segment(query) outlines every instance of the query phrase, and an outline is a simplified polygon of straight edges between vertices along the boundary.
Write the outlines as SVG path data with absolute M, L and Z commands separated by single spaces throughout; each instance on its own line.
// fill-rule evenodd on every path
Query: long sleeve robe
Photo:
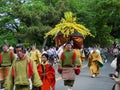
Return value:
M 42 88 L 41 86 L 41 90 L 50 90 L 50 86 L 52 89 L 53 90 L 55 90 L 55 82 L 56 84 L 55 75 L 55 71 L 53 67 L 49 64 L 39 64 L 37 67 L 38 72 L 41 79 L 43 83 Z
M 37 71 L 36 65 L 33 60 L 31 60 L 27 57 L 24 58 L 20 60 L 14 60 L 14 61 L 9 72 L 6 80 L 4 84 L 4 87 L 8 90 L 13 90 L 14 85 L 16 86 L 15 90 L 30 90 L 30 86 L 29 88 L 30 83 L 28 79 L 31 78 L 32 82 L 32 85 L 36 87 L 40 87 L 42 85 L 42 81 L 40 79 L 39 75 Z M 31 65 L 31 66 L 29 65 L 30 63 Z
M 99 72 L 99 67 L 102 66 L 103 66 L 103 62 L 101 57 L 99 53 L 97 52 L 93 52 L 89 55 L 88 60 L 88 65 L 90 68 L 90 73 L 93 74 L 99 74 L 100 70 Z
M 62 68 L 67 67 L 69 67 L 80 66 L 80 62 L 76 53 L 74 50 L 69 50 L 71 51 L 65 50 L 62 54 L 60 59 L 59 66 L 60 67 L 64 67 Z M 64 85 L 67 86 L 73 86 L 74 82 L 74 80 L 64 80 Z

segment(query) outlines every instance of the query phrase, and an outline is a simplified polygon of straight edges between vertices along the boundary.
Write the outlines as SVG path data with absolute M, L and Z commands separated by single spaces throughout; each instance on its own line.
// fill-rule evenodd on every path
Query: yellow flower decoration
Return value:
M 45 34 L 45 38 L 49 36 L 50 35 L 54 36 L 54 39 L 58 34 L 60 32 L 65 36 L 67 37 L 75 32 L 77 32 L 81 34 L 84 38 L 88 35 L 93 36 L 94 37 L 86 27 L 80 24 L 77 24 L 76 21 L 76 17 L 73 17 L 73 16 L 72 12 L 67 12 L 64 14 L 64 18 L 62 18 L 60 23 L 55 26 L 55 28 L 54 28 L 47 33 Z

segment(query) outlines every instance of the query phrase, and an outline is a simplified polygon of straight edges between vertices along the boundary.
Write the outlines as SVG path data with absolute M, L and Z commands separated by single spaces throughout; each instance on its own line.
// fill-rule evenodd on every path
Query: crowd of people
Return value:
M 58 73 L 62 75 L 61 76 L 64 81 L 64 85 L 67 86 L 68 86 L 68 90 L 72 90 L 72 88 L 74 85 L 75 79 L 75 75 L 79 75 L 81 73 L 80 71 L 82 68 L 82 62 L 83 64 L 84 60 L 88 60 L 88 65 L 91 77 L 92 78 L 93 78 L 97 77 L 100 73 L 100 67 L 102 67 L 107 61 L 107 54 L 112 52 L 109 49 L 105 48 L 95 47 L 97 46 L 86 48 L 82 47 L 81 49 L 76 49 L 72 48 L 73 46 L 73 44 L 69 41 L 57 49 L 54 47 L 49 47 L 51 48 L 46 47 L 40 51 L 41 50 L 37 49 L 36 45 L 32 45 L 31 48 L 25 49 L 22 44 L 17 44 L 15 47 L 9 46 L 6 44 L 5 43 L 2 47 L 2 51 L 0 53 L 0 72 L 2 76 L 0 76 L 0 79 L 1 89 L 3 88 L 9 90 L 52 90 L 50 89 L 55 90 L 56 78 L 56 74 L 55 70 L 54 65 L 57 65 L 58 69 Z M 117 74 L 113 75 L 112 74 L 112 79 L 115 80 L 116 84 L 115 85 L 115 90 L 120 90 L 120 72 L 120 65 L 119 61 L 120 56 L 119 52 L 119 48 L 118 47 L 118 52 L 117 54 L 113 52 L 114 56 L 117 57 L 117 66 L 116 70 Z M 4 70 L 5 73 L 6 71 L 5 75 L 2 75 Z

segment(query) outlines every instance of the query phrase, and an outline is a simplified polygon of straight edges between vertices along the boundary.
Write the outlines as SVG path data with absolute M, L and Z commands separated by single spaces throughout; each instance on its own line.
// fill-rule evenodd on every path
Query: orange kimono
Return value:
M 38 72 L 41 79 L 43 83 L 42 88 L 41 86 L 41 90 L 50 90 L 51 87 L 53 89 L 51 90 L 55 90 L 55 82 L 56 84 L 55 75 L 55 71 L 53 67 L 49 64 L 39 64 L 37 67 Z

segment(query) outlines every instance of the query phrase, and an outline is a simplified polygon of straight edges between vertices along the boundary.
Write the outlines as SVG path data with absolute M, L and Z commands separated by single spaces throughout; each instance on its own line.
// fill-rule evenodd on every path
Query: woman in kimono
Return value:
M 48 54 L 45 53 L 43 54 L 42 55 L 41 61 L 42 60 L 41 64 L 38 64 L 37 69 L 40 77 L 43 83 L 43 84 L 40 90 L 52 90 L 50 89 L 51 87 L 52 89 L 53 90 L 55 90 L 55 82 L 56 84 L 55 75 L 55 71 L 52 65 L 52 64 L 49 63 L 48 58 Z

